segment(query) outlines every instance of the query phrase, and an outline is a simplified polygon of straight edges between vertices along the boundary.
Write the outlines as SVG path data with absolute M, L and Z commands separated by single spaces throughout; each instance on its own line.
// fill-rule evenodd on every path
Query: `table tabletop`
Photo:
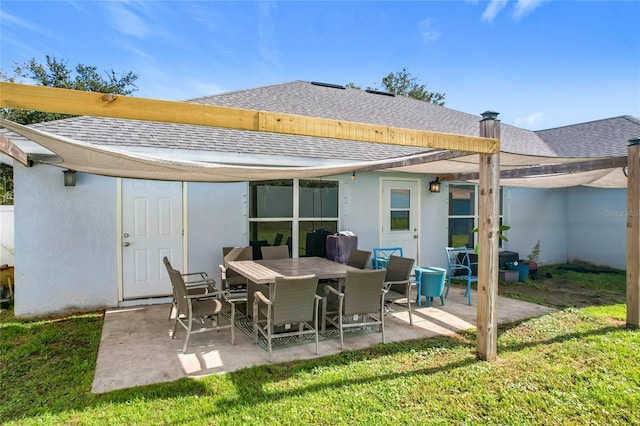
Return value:
M 303 257 L 299 258 L 267 259 L 258 260 L 230 261 L 228 263 L 229 268 L 244 276 L 252 282 L 258 284 L 267 284 L 275 282 L 275 278 L 281 276 L 292 276 L 307 275 L 311 274 L 318 275 L 319 279 L 336 279 L 345 278 L 348 270 L 359 270 L 350 266 L 319 257 Z

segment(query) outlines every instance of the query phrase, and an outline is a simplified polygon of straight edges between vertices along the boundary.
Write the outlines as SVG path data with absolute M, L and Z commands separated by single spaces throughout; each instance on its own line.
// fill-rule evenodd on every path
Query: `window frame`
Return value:
M 448 186 L 447 209 L 447 246 L 451 246 L 452 242 L 451 237 L 451 219 L 472 219 L 473 223 L 472 229 L 478 227 L 479 219 L 479 194 L 478 187 L 480 185 L 466 182 L 451 182 Z M 458 186 L 474 186 L 473 213 L 474 214 L 452 214 L 450 209 L 451 197 L 451 187 L 455 187 Z M 502 185 L 500 188 L 499 201 L 499 224 L 503 225 L 504 211 L 503 207 L 504 203 L 504 193 Z M 467 245 L 467 248 L 474 250 L 477 244 L 477 232 L 471 232 L 471 237 L 470 241 Z M 499 238 L 499 248 L 502 248 L 503 241 Z
M 342 193 L 342 182 L 340 179 L 306 178 L 295 178 L 293 179 L 281 179 L 284 181 L 292 181 L 292 198 L 293 202 L 292 211 L 292 216 L 288 217 L 267 217 L 263 218 L 255 217 L 251 217 L 251 181 L 249 184 L 248 190 L 249 196 L 248 215 L 248 234 L 250 240 L 251 238 L 252 228 L 252 223 L 277 222 L 291 222 L 291 240 L 292 257 L 299 257 L 300 243 L 300 224 L 310 222 L 336 222 L 336 231 L 340 229 L 341 205 L 340 201 Z M 337 195 L 336 200 L 337 206 L 336 210 L 338 215 L 335 217 L 300 217 L 300 192 L 301 188 L 300 183 L 302 181 L 333 182 L 337 184 Z

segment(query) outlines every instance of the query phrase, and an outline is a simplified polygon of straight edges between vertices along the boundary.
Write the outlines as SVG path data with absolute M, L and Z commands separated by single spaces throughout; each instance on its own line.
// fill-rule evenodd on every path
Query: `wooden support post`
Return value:
M 627 310 L 627 326 L 636 328 L 640 327 L 640 138 L 629 141 L 627 165 L 627 198 L 628 202 L 627 209 L 627 272 L 626 276 L 627 280 L 626 296 Z
M 478 270 L 477 313 L 477 358 L 488 361 L 495 360 L 497 356 L 497 309 L 499 250 L 499 193 L 500 177 L 499 154 L 480 154 L 479 175 Z M 483 118 L 480 123 L 480 135 L 484 137 L 491 137 L 499 140 L 500 134 L 500 122 L 497 118 L 498 113 L 489 111 L 482 114 Z

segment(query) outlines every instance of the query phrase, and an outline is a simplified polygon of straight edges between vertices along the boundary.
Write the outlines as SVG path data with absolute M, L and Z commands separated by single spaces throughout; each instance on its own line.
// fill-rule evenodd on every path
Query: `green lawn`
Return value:
M 500 327 L 498 344 L 499 359 L 493 363 L 475 360 L 475 333 L 379 346 L 363 351 L 350 351 L 314 360 L 254 367 L 223 375 L 210 376 L 199 380 L 189 379 L 97 395 L 90 392 L 103 319 L 101 313 L 74 315 L 58 318 L 26 321 L 14 319 L 10 310 L 3 310 L 0 316 L 0 421 L 9 424 L 191 424 L 195 425 L 260 424 L 514 424 L 640 424 L 640 331 L 625 328 L 625 305 L 618 304 L 564 309 L 558 313 Z

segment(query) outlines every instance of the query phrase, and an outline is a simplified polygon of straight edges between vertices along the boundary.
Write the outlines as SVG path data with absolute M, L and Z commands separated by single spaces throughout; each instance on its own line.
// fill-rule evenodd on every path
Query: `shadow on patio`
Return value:
M 229 372 L 255 365 L 268 364 L 268 353 L 253 342 L 247 334 L 236 328 L 236 344 L 231 347 L 229 330 L 192 335 L 188 349 L 184 354 L 180 352 L 184 332 L 179 330 L 176 339 L 169 339 L 174 320 L 167 320 L 169 306 L 165 304 L 108 310 L 105 315 L 104 325 L 92 388 L 93 393 L 103 393 L 119 389 L 171 381 L 184 377 L 194 377 Z M 467 305 L 463 287 L 453 286 L 443 307 L 437 300 L 428 307 L 418 307 L 414 304 L 414 325 L 409 327 L 407 311 L 390 312 L 385 319 L 387 343 L 454 334 L 475 327 L 477 310 L 475 292 L 472 293 L 473 306 Z M 325 338 L 320 344 L 320 355 L 315 355 L 315 344 L 298 344 L 275 349 L 273 355 L 274 363 L 315 358 L 341 352 L 339 338 Z M 554 309 L 522 301 L 498 297 L 498 323 L 507 323 L 554 312 Z M 345 350 L 364 349 L 382 342 L 380 333 L 369 333 L 349 336 L 345 335 Z

